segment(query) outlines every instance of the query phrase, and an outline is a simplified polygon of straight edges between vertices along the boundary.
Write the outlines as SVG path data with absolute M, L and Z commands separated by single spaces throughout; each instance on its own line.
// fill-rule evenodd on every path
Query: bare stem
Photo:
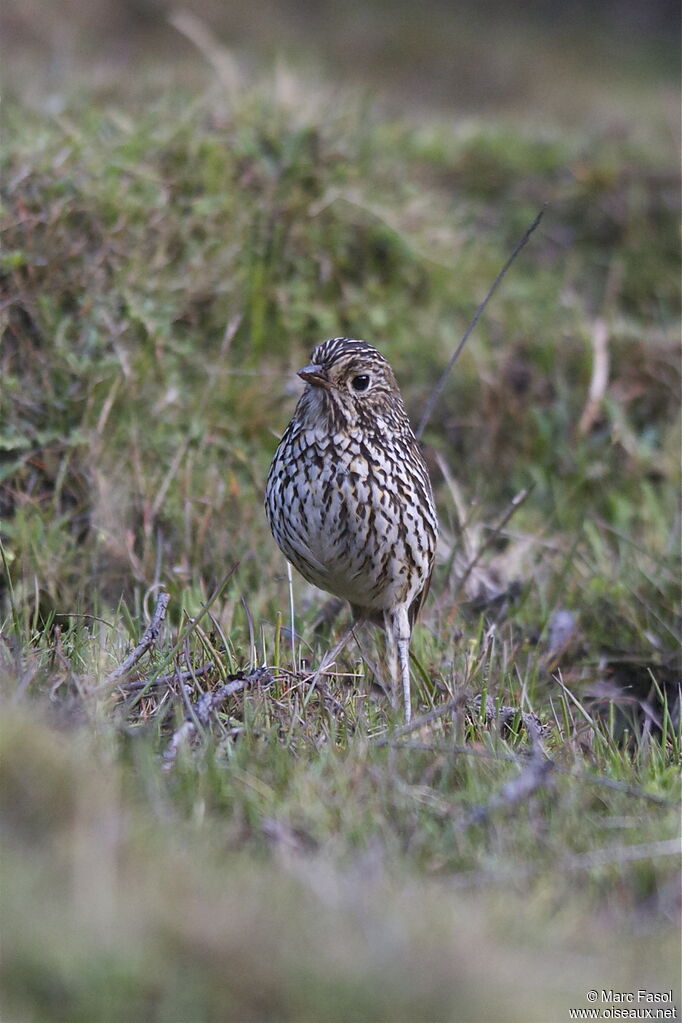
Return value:
M 539 224 L 544 212 L 545 207 L 543 206 L 523 235 L 493 282 L 487 294 L 478 307 L 463 336 L 434 389 L 427 403 L 416 431 L 416 438 L 420 439 L 445 385 L 446 381 L 464 346 L 477 324 L 487 305 L 518 255 L 522 250 Z

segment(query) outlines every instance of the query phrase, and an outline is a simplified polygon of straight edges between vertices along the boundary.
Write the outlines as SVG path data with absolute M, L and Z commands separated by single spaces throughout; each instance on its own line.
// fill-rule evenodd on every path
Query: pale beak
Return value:
M 329 380 L 323 367 L 317 364 L 309 364 L 298 371 L 298 376 L 308 383 L 314 386 L 321 387 L 327 389 L 332 389 L 332 385 Z

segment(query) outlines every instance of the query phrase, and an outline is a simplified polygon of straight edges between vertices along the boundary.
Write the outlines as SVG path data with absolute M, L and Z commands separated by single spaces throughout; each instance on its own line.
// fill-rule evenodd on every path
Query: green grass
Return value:
M 649 122 L 654 147 L 631 126 L 610 134 L 598 123 L 552 130 L 521 118 L 450 124 L 441 114 L 417 120 L 372 108 L 353 94 L 292 78 L 284 90 L 276 78 L 241 84 L 238 94 L 173 90 L 122 103 L 75 97 L 54 117 L 13 100 L 5 114 L 0 381 L 1 688 L 0 785 L 5 821 L 2 979 L 7 1018 L 41 1021 L 378 1020 L 564 1020 L 590 989 L 665 990 L 675 985 L 680 901 L 675 839 L 679 824 L 679 266 L 676 164 L 664 127 Z M 322 337 L 345 332 L 377 343 L 393 363 L 414 422 L 481 297 L 543 203 L 548 209 L 458 362 L 424 437 L 444 532 L 442 555 L 413 649 L 414 713 L 425 720 L 410 733 L 372 680 L 381 642 L 368 632 L 343 652 L 323 694 L 307 681 L 346 620 L 318 622 L 324 597 L 295 577 L 296 650 L 292 653 L 287 575 L 262 514 L 262 488 L 270 457 L 295 402 L 294 370 Z M 266 663 L 269 675 L 226 701 L 164 767 L 164 751 L 201 696 L 235 673 Z M 166 622 L 152 651 L 118 684 L 105 681 L 139 639 L 161 583 L 172 595 Z M 609 379 L 590 423 L 583 428 L 599 321 L 607 324 Z M 135 683 L 212 662 L 183 695 L 177 679 L 144 690 Z M 516 712 L 507 725 L 486 714 L 483 696 Z M 529 712 L 543 724 L 541 755 L 521 716 Z M 521 488 L 531 492 L 499 530 L 494 529 Z M 562 644 L 554 639 L 561 613 L 573 626 Z M 539 755 L 554 766 L 532 785 Z

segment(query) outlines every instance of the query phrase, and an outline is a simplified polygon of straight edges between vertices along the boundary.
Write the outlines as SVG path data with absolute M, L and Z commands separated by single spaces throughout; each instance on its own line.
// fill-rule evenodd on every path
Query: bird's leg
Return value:
M 411 719 L 411 690 L 409 666 L 409 649 L 411 634 L 409 619 L 406 607 L 401 607 L 396 610 L 385 614 L 385 627 L 387 639 L 387 655 L 395 693 L 395 688 L 399 677 L 401 682 L 404 706 L 405 722 L 409 723 Z
M 392 705 L 394 708 L 397 703 L 397 694 L 398 666 L 398 655 L 394 627 L 393 616 L 387 611 L 384 617 L 385 647 L 385 652 L 390 683 L 389 691 Z
M 405 638 L 398 638 L 398 653 L 399 657 L 404 701 L 405 723 L 409 725 L 411 718 L 411 690 L 409 666 L 409 649 L 410 637 Z

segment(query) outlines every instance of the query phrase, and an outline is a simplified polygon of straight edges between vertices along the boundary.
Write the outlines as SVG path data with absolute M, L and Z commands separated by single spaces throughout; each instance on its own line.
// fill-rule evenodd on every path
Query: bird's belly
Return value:
M 278 540 L 286 556 L 309 582 L 358 606 L 372 610 L 386 610 L 413 599 L 422 589 L 430 574 L 432 555 L 419 541 L 416 512 L 409 508 L 391 480 L 378 480 L 370 475 L 360 459 L 342 468 L 329 466 L 315 472 L 307 470 L 301 478 L 288 481 L 283 495 L 287 513 L 280 524 Z

